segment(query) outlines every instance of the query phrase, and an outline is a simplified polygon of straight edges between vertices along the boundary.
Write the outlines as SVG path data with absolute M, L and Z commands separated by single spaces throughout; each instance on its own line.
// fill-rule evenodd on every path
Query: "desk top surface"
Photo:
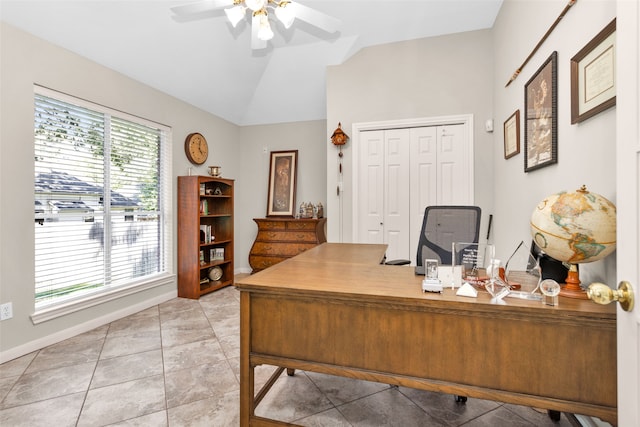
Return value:
M 406 266 L 394 266 L 381 264 L 387 245 L 324 243 L 299 255 L 252 275 L 236 280 L 236 286 L 240 291 L 263 292 L 293 296 L 308 296 L 359 301 L 380 302 L 415 306 L 428 305 L 433 308 L 452 308 L 471 310 L 485 310 L 505 312 L 525 312 L 549 315 L 554 311 L 554 316 L 587 317 L 595 321 L 612 320 L 615 326 L 615 305 L 601 306 L 590 301 L 560 297 L 560 305 L 553 307 L 544 305 L 537 301 L 531 301 L 514 298 L 506 298 L 504 305 L 491 304 L 491 298 L 486 291 L 479 290 L 477 298 L 457 296 L 454 289 L 445 289 L 443 293 L 423 293 L 421 287 L 423 276 L 415 276 L 414 267 Z

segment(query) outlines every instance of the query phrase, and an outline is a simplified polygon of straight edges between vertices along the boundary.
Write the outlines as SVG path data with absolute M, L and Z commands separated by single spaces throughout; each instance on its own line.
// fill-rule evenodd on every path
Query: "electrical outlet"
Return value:
M 8 302 L 0 305 L 0 321 L 3 320 L 9 319 L 13 317 L 12 303 Z

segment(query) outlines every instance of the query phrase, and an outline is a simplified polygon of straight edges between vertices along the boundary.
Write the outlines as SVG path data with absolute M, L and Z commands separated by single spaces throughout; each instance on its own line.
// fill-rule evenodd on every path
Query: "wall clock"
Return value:
M 205 138 L 202 134 L 198 133 L 191 133 L 186 137 L 185 144 L 185 152 L 187 157 L 190 162 L 197 165 L 201 165 L 207 160 L 208 154 L 208 146 L 207 142 Z

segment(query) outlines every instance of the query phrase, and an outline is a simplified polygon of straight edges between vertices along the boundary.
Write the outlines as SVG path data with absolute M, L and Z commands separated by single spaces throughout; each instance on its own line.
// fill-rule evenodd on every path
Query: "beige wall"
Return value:
M 329 67 L 327 75 L 327 134 L 331 134 L 340 121 L 345 132 L 351 136 L 353 123 L 472 114 L 474 118 L 473 138 L 475 143 L 474 152 L 475 203 L 483 209 L 483 227 L 486 236 L 486 219 L 492 211 L 493 199 L 493 176 L 492 167 L 493 135 L 484 131 L 484 122 L 492 117 L 492 91 L 493 55 L 491 30 L 483 30 L 438 37 L 414 40 L 366 48 L 341 65 Z M 344 147 L 343 173 L 344 193 L 338 197 L 336 190 L 339 176 L 337 148 L 327 144 L 327 171 L 328 237 L 330 241 L 352 242 L 352 175 L 352 143 Z
M 296 207 L 302 202 L 321 203 L 326 206 L 326 154 L 325 145 L 329 142 L 325 134 L 326 120 L 242 127 L 240 131 L 240 158 L 242 174 L 237 178 L 245 191 L 237 193 L 236 214 L 236 252 L 239 256 L 236 260 L 236 271 L 249 272 L 248 255 L 257 233 L 257 227 L 253 219 L 265 217 L 267 208 L 267 197 L 270 155 L 270 151 L 298 150 L 298 166 Z
M 567 4 L 566 0 L 505 0 L 493 29 L 397 43 L 366 48 L 341 65 L 329 67 L 327 74 L 327 130 L 329 134 L 340 121 L 348 134 L 353 123 L 466 114 L 474 115 L 475 201 L 483 210 L 482 237 L 486 237 L 488 214 L 494 215 L 490 240 L 495 243 L 498 257 L 506 259 L 522 240 L 530 244 L 529 218 L 537 203 L 548 195 L 565 190 L 574 190 L 583 185 L 615 202 L 615 107 L 578 125 L 570 125 L 570 59 L 615 16 L 615 1 L 593 0 L 577 2 L 515 81 L 506 89 L 506 82 Z M 558 51 L 558 164 L 524 174 L 524 84 L 554 50 Z M 345 154 L 344 189 L 341 211 L 340 200 L 335 191 L 338 180 L 337 149 L 327 145 L 327 190 L 329 241 L 348 241 L 352 240 L 350 147 L 348 143 L 343 150 Z M 503 122 L 517 109 L 521 110 L 521 153 L 505 161 L 503 147 Z M 605 280 L 615 284 L 615 255 L 604 260 L 580 266 L 582 281 Z M 495 132 L 485 133 L 484 122 L 493 118 Z
M 573 191 L 583 185 L 616 203 L 615 184 L 615 165 L 616 111 L 615 107 L 579 124 L 571 125 L 570 114 L 570 59 L 616 16 L 616 1 L 592 0 L 576 2 L 538 51 L 524 68 L 518 78 L 505 89 L 505 84 L 566 5 L 566 0 L 540 1 L 505 0 L 493 29 L 494 73 L 492 82 L 496 128 L 493 144 L 494 193 L 495 201 L 494 217 L 496 250 L 503 259 L 522 239 L 530 243 L 529 218 L 537 203 L 547 196 L 564 190 Z M 558 52 L 558 163 L 524 174 L 524 85 L 554 50 Z M 518 108 L 521 112 L 521 153 L 507 160 L 503 158 L 503 138 L 502 123 Z M 581 265 L 581 280 L 587 284 L 594 280 L 615 283 L 615 254 L 602 261 Z
M 344 64 L 327 69 L 327 121 L 239 127 L 0 22 L 0 302 L 13 302 L 14 318 L 0 322 L 0 362 L 6 354 L 18 355 L 106 322 L 127 312 L 175 295 L 175 285 L 154 289 L 34 326 L 28 317 L 33 311 L 33 83 L 39 84 L 168 125 L 173 129 L 173 177 L 187 174 L 189 166 L 182 149 L 185 135 L 198 130 L 208 138 L 212 154 L 207 164 L 221 165 L 223 176 L 236 179 L 236 271 L 248 271 L 248 253 L 257 229 L 251 218 L 265 216 L 269 156 L 262 151 L 299 149 L 298 201 L 324 202 L 331 242 L 351 239 L 351 209 L 349 204 L 340 216 L 335 190 L 337 181 L 337 150 L 328 139 L 340 120 L 345 131 L 350 134 L 352 123 L 461 114 L 474 114 L 475 168 L 475 197 L 485 216 L 494 214 L 494 240 L 501 257 L 522 240 L 530 241 L 528 221 L 532 209 L 545 195 L 585 185 L 615 202 L 615 107 L 579 125 L 570 125 L 569 59 L 615 16 L 615 1 L 586 0 L 577 3 L 511 86 L 503 86 L 566 4 L 566 0 L 533 1 L 506 0 L 493 29 L 371 47 L 361 51 Z M 517 109 L 524 109 L 524 83 L 553 50 L 558 50 L 559 164 L 524 174 L 522 153 L 506 161 L 503 157 L 502 123 Z M 583 280 L 598 279 L 615 283 L 615 258 L 582 266 Z M 346 144 L 345 151 L 345 200 L 350 200 L 350 144 Z M 494 119 L 494 133 L 484 132 L 484 121 Z M 174 243 L 177 233 L 174 206 L 172 222 Z M 193 173 L 206 174 L 206 167 L 194 168 Z
M 326 184 L 324 167 L 326 160 L 324 144 L 326 121 L 318 121 L 248 127 L 244 128 L 232 124 L 88 60 L 35 37 L 4 23 L 0 23 L 0 107 L 0 302 L 13 302 L 13 318 L 0 322 L 0 362 L 79 333 L 177 295 L 175 283 L 114 301 L 34 326 L 29 317 L 34 311 L 33 146 L 33 85 L 37 84 L 170 126 L 172 130 L 172 174 L 174 205 L 171 219 L 174 248 L 178 231 L 176 220 L 176 176 L 189 174 L 207 174 L 206 165 L 221 165 L 223 177 L 236 179 L 236 244 L 235 248 L 236 272 L 249 271 L 248 254 L 257 229 L 251 218 L 265 216 L 269 154 L 263 154 L 264 146 L 269 151 L 299 149 L 298 201 L 325 202 Z M 202 132 L 210 144 L 209 160 L 201 167 L 191 166 L 184 154 L 184 137 L 194 131 Z M 173 253 L 174 267 L 177 255 Z
M 34 168 L 33 157 L 33 85 L 38 84 L 170 126 L 173 130 L 173 174 L 187 174 L 188 163 L 183 153 L 183 139 L 189 132 L 200 131 L 213 143 L 214 158 L 226 170 L 234 170 L 239 163 L 234 142 L 238 140 L 238 127 L 65 50 L 61 49 L 1 22 L 0 29 L 1 96 L 0 172 L 0 302 L 13 302 L 13 318 L 0 322 L 0 348 L 3 358 L 33 350 L 33 346 L 48 344 L 95 326 L 176 294 L 176 283 L 142 292 L 33 326 L 29 316 L 34 312 L 34 242 L 33 197 Z M 175 224 L 175 202 L 170 221 Z M 174 248 L 176 234 L 174 229 L 173 236 Z

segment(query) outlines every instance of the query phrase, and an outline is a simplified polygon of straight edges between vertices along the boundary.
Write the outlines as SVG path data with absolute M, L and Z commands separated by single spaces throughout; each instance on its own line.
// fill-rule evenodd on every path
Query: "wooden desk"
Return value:
M 378 265 L 385 251 L 385 245 L 336 244 L 325 243 L 299 255 L 235 283 L 241 292 L 241 378 L 240 413 L 241 426 L 287 425 L 255 416 L 254 409 L 273 383 L 276 376 L 254 397 L 254 367 L 263 364 L 299 369 L 484 399 L 594 416 L 616 425 L 616 330 L 615 307 L 598 305 L 586 300 L 561 298 L 559 307 L 550 307 L 531 301 L 507 298 L 507 305 L 491 305 L 487 292 L 479 292 L 478 299 L 458 297 L 449 289 L 442 294 L 423 293 L 412 267 Z

